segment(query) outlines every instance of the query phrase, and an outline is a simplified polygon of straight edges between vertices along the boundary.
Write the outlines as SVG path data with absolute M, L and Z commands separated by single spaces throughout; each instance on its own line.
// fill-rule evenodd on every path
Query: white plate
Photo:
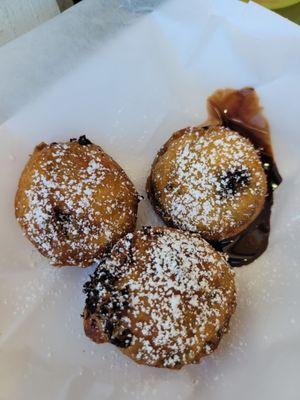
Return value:
M 239 399 L 299 399 L 300 337 L 299 301 L 300 267 L 299 236 L 300 230 L 300 137 L 299 133 L 300 119 L 299 107 L 300 89 L 300 35 L 299 28 L 257 6 L 222 0 L 206 2 L 175 0 L 124 31 L 121 36 L 99 49 L 76 70 L 58 82 L 33 103 L 29 105 L 0 128 L 0 308 L 0 400 L 39 399 L 176 399 L 234 400 Z M 218 87 L 240 87 L 250 84 L 256 88 L 271 125 L 274 150 L 283 181 L 276 193 L 272 216 L 272 229 L 268 251 L 254 263 L 237 271 L 238 293 L 238 307 L 231 324 L 231 331 L 222 341 L 218 350 L 199 365 L 187 367 L 177 372 L 137 366 L 111 345 L 96 345 L 84 337 L 80 315 L 83 305 L 82 285 L 91 271 L 72 268 L 56 270 L 36 252 L 23 236 L 14 218 L 13 201 L 19 175 L 34 145 L 41 141 L 65 140 L 83 133 L 100 145 L 121 164 L 143 195 L 145 181 L 154 154 L 174 130 L 203 121 L 206 116 L 206 97 Z M 145 199 L 139 208 L 139 225 L 160 223 Z

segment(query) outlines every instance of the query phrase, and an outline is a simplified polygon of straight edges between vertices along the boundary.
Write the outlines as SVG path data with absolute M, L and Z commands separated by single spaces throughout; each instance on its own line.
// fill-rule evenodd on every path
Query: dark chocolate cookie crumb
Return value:
M 78 142 L 80 145 L 84 146 L 92 144 L 92 142 L 88 139 L 87 139 L 85 135 L 83 135 L 79 137 Z

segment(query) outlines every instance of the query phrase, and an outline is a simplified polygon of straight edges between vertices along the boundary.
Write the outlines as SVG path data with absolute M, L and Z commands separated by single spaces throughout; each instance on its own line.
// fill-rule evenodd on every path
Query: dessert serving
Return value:
M 253 88 L 238 90 L 225 89 L 216 91 L 208 100 L 209 119 L 199 126 L 186 128 L 174 133 L 160 150 L 155 158 L 147 184 L 147 193 L 156 211 L 167 225 L 198 233 L 208 240 L 218 249 L 228 253 L 230 264 L 236 266 L 250 263 L 262 253 L 267 247 L 270 228 L 269 223 L 273 190 L 282 182 L 273 157 L 268 124 L 262 113 L 258 98 Z
M 97 343 L 109 342 L 119 347 L 123 353 L 138 363 L 156 367 L 179 368 L 187 364 L 196 363 L 203 357 L 213 352 L 229 325 L 230 318 L 236 308 L 236 298 L 234 274 L 222 254 L 214 250 L 200 235 L 163 227 L 146 227 L 141 230 L 126 236 L 116 243 L 108 255 L 100 264 L 91 278 L 85 285 L 86 303 L 83 315 L 85 334 Z
M 232 267 L 251 263 L 266 249 L 268 242 L 273 191 L 282 182 L 273 157 L 268 124 L 262 114 L 257 95 L 252 88 L 217 90 L 208 100 L 209 119 L 199 126 L 186 128 L 175 132 L 160 150 L 154 160 L 146 188 L 151 203 L 168 227 L 145 227 L 135 233 L 139 197 L 132 183 L 119 165 L 99 147 L 83 136 L 65 143 L 41 143 L 36 147 L 21 176 L 15 200 L 15 213 L 24 233 L 40 252 L 56 266 L 72 265 L 86 267 L 97 261 L 99 265 L 84 286 L 86 300 L 83 315 L 85 334 L 95 342 L 115 344 L 126 355 L 139 364 L 174 369 L 199 362 L 201 358 L 213 352 L 228 329 L 230 319 L 236 308 L 236 290 Z
M 132 183 L 119 165 L 97 145 L 91 143 L 84 135 L 77 140 L 72 138 L 69 142 L 63 143 L 39 144 L 35 149 L 24 169 L 20 178 L 15 200 L 15 214 L 25 234 L 35 247 L 56 266 L 88 266 L 102 256 L 103 252 L 124 235 L 135 229 L 138 203 L 138 195 Z
M 168 225 L 195 232 L 199 232 L 204 238 L 215 241 L 225 239 L 241 232 L 250 224 L 261 211 L 264 204 L 267 187 L 267 180 L 259 157 L 254 147 L 249 140 L 243 137 L 236 132 L 222 126 L 213 126 L 215 127 L 187 128 L 175 133 L 159 153 L 153 164 L 148 187 L 148 191 L 156 210 Z

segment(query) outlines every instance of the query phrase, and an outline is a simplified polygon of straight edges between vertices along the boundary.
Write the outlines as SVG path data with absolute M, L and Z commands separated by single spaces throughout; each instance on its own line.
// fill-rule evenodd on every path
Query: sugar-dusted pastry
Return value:
M 258 152 L 249 140 L 233 130 L 220 126 L 187 128 L 174 133 L 158 153 L 153 163 L 147 186 L 148 195 L 156 211 L 160 215 L 167 225 L 199 233 L 206 239 L 216 241 L 232 237 L 245 229 L 257 216 L 263 208 L 267 191 L 267 179 Z
M 236 297 L 234 275 L 225 258 L 197 234 L 161 227 L 148 227 L 126 236 L 115 244 L 111 251 L 101 263 L 90 280 L 85 285 L 86 303 L 83 315 L 85 334 L 97 343 L 109 342 L 119 347 L 123 353 L 138 363 L 156 367 L 179 368 L 187 364 L 199 362 L 201 358 L 213 352 L 223 335 L 228 329 L 230 319 L 236 307 Z
M 101 256 L 103 252 L 123 236 L 135 229 L 138 200 L 138 195 L 132 183 L 119 165 L 98 146 L 91 142 L 83 136 L 77 140 L 73 139 L 65 143 L 42 143 L 37 146 L 26 165 L 21 175 L 15 201 L 15 215 L 25 234 L 35 247 L 56 266 L 73 265 L 88 266 Z

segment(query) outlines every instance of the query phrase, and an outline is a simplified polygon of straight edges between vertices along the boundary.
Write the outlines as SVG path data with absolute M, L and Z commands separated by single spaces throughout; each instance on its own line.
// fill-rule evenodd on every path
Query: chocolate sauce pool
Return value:
M 259 103 L 259 99 L 254 89 L 246 87 L 240 90 L 228 89 L 220 89 L 213 93 L 207 100 L 209 117 L 204 125 L 221 125 L 236 131 L 250 140 L 257 149 L 259 149 L 262 163 L 267 177 L 268 185 L 268 191 L 264 206 L 261 212 L 255 220 L 241 233 L 233 237 L 217 242 L 210 242 L 216 249 L 225 253 L 229 256 L 228 260 L 231 266 L 238 267 L 251 263 L 265 251 L 268 245 L 270 230 L 270 223 L 271 209 L 273 202 L 273 192 L 282 181 L 273 156 L 269 126 L 268 122 L 262 113 L 262 109 Z

